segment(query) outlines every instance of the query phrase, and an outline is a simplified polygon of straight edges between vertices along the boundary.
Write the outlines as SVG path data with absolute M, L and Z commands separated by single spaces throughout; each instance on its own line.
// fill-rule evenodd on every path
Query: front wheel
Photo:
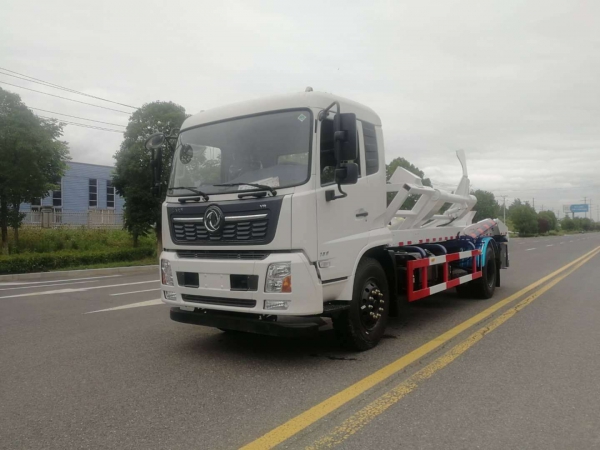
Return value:
M 362 351 L 375 347 L 384 334 L 388 319 L 390 306 L 390 292 L 385 272 L 377 260 L 370 258 L 365 258 L 360 262 L 355 275 L 353 294 L 350 308 L 335 318 L 333 323 L 336 333 L 342 344 L 355 350 Z

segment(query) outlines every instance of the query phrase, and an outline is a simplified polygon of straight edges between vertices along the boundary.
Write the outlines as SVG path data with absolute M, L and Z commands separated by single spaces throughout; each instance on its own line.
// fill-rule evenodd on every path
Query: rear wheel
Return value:
M 485 263 L 482 269 L 482 277 L 479 278 L 467 284 L 472 285 L 470 290 L 475 298 L 482 299 L 488 299 L 492 297 L 494 293 L 496 285 L 497 269 L 495 254 L 494 248 L 489 244 L 486 251 Z
M 375 347 L 384 334 L 389 314 L 390 304 L 390 293 L 385 272 L 377 260 L 370 258 L 365 258 L 360 262 L 355 275 L 353 294 L 350 308 L 335 318 L 333 323 L 336 333 L 342 344 L 355 350 L 362 351 Z

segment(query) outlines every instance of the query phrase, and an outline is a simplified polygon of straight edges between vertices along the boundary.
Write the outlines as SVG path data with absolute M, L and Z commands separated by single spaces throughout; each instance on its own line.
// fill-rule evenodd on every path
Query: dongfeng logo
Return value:
M 204 223 L 205 227 L 209 233 L 215 233 L 219 231 L 223 225 L 224 219 L 223 213 L 221 209 L 217 206 L 212 205 L 208 207 L 204 215 Z

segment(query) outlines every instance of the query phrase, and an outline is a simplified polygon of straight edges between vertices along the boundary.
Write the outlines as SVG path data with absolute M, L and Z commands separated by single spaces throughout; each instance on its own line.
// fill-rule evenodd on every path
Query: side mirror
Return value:
M 334 140 L 339 143 L 339 155 L 337 155 L 340 163 L 343 161 L 354 161 L 357 157 L 358 149 L 357 134 L 356 115 L 353 113 L 341 113 L 336 115 L 334 122 Z
M 342 163 L 340 168 L 336 169 L 335 174 L 335 180 L 339 185 L 343 185 L 356 184 L 358 180 L 359 171 L 358 164 L 351 162 L 347 163 Z
M 159 132 L 160 133 L 155 133 L 150 136 L 146 141 L 145 144 L 145 148 L 148 150 L 153 150 L 161 148 L 164 144 L 166 140 L 164 134 Z

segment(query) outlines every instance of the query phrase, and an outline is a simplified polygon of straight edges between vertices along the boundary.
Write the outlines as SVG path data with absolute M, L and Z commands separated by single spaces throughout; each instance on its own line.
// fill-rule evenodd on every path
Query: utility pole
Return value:
M 503 198 L 503 220 L 506 225 L 506 195 L 502 195 L 504 196 L 499 196 Z
M 587 204 L 587 197 L 584 197 L 584 204 Z M 588 218 L 587 217 L 587 212 L 584 212 L 584 217 Z
M 533 198 L 533 202 L 532 203 L 534 211 L 535 209 L 535 198 Z

